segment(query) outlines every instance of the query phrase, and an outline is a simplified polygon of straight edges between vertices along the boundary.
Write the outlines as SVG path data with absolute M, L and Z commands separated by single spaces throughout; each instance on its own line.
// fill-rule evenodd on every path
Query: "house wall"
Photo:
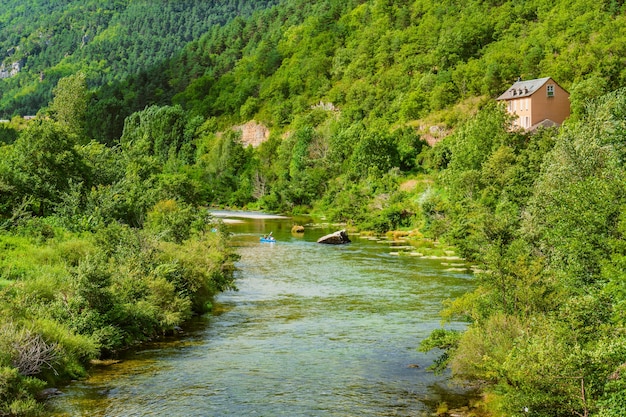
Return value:
M 549 119 L 560 124 L 570 115 L 570 111 L 569 94 L 553 81 L 549 80 L 540 88 L 536 92 L 532 94 L 532 124 L 538 123 L 545 119 Z M 548 87 L 553 85 L 554 93 L 552 97 L 548 97 Z
M 507 101 L 507 110 L 508 112 L 517 116 L 517 119 L 513 120 L 513 125 L 524 128 L 529 128 L 532 124 L 532 101 L 530 97 L 524 97 L 522 98 L 518 98 Z

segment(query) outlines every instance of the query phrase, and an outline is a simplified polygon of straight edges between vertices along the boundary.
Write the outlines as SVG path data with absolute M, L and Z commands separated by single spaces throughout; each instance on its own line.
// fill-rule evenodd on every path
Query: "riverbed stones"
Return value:
M 327 235 L 322 237 L 317 240 L 317 243 L 325 244 L 329 244 L 336 245 L 349 243 L 351 242 L 345 229 Z
M 294 225 L 291 230 L 291 233 L 294 233 L 299 234 L 304 233 L 305 229 L 304 230 L 304 226 L 300 225 Z

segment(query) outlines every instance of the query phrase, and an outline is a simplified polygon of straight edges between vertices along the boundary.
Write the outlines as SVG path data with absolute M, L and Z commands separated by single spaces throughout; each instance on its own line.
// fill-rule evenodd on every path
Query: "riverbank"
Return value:
M 201 226 L 170 238 L 157 223 L 140 230 L 114 223 L 93 233 L 84 232 L 77 234 L 41 219 L 34 219 L 24 228 L 0 232 L 0 246 L 4 248 L 0 261 L 0 353 L 0 415 L 33 416 L 44 413 L 43 398 L 43 389 L 85 376 L 91 360 L 114 357 L 120 351 L 174 331 L 193 315 L 209 311 L 214 294 L 234 287 L 234 263 L 237 257 L 227 244 L 227 231 L 218 223 L 195 223 Z

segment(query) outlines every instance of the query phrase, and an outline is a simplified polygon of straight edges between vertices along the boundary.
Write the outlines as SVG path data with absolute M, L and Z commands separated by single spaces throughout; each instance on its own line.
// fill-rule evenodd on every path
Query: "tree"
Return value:
M 126 119 L 123 134 L 120 140 L 125 150 L 137 155 L 155 155 L 160 163 L 164 163 L 171 157 L 178 157 L 181 150 L 186 146 L 191 146 L 191 132 L 187 130 L 188 116 L 180 106 L 150 106 L 144 110 L 133 114 Z M 187 154 L 191 153 L 187 149 Z
M 467 330 L 451 344 L 442 343 L 436 332 L 426 344 L 446 349 L 446 358 L 457 376 L 491 382 L 503 414 L 511 415 L 525 405 L 537 416 L 599 415 L 612 417 L 622 415 L 626 405 L 623 400 L 623 367 L 626 343 L 623 333 L 625 296 L 624 275 L 624 208 L 626 204 L 626 172 L 624 143 L 626 107 L 626 90 L 618 90 L 589 104 L 581 120 L 567 124 L 560 129 L 531 135 L 521 142 L 515 134 L 500 132 L 494 119 L 482 117 L 483 123 L 466 126 L 453 136 L 451 163 L 444 178 L 451 190 L 453 233 L 468 253 L 482 263 L 484 271 L 477 275 L 478 289 L 450 303 L 444 316 L 469 318 L 471 322 Z M 551 141 L 544 138 L 549 134 L 556 136 Z
M 87 110 L 89 99 L 86 81 L 86 74 L 79 72 L 71 76 L 60 79 L 55 89 L 53 90 L 54 98 L 50 104 L 49 111 L 54 119 L 67 127 L 68 131 L 81 137 L 84 133 Z
M 364 133 L 355 147 L 350 160 L 350 174 L 357 178 L 363 178 L 367 176 L 370 170 L 378 170 L 378 172 L 385 173 L 392 168 L 400 166 L 400 157 L 393 136 L 386 131 L 381 125 L 374 129 L 369 129 Z
M 83 182 L 84 165 L 75 148 L 75 136 L 71 135 L 64 127 L 54 122 L 45 120 L 33 123 L 22 133 L 14 145 L 13 154 L 13 166 L 16 184 L 16 194 L 26 197 L 32 195 L 38 202 L 38 214 L 42 216 L 46 213 L 48 205 L 53 205 L 60 201 L 60 197 L 63 192 L 68 191 L 72 182 Z

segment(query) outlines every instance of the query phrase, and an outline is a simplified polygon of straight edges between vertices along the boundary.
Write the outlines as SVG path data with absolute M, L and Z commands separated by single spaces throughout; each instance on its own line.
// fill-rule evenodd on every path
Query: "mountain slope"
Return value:
M 16 64 L 20 71 L 0 81 L 0 117 L 9 117 L 15 114 L 33 114 L 48 103 L 51 97 L 51 90 L 59 78 L 80 71 L 86 72 L 91 86 L 101 86 L 113 81 L 121 80 L 173 57 L 186 43 L 199 37 L 213 26 L 223 24 L 237 16 L 246 16 L 256 9 L 266 7 L 275 1 L 239 1 L 227 0 L 212 2 L 189 0 L 172 2 L 163 0 L 155 1 L 118 0 L 105 2 L 88 0 L 80 2 L 60 1 L 25 1 L 8 0 L 0 4 L 0 50 L 5 52 L 2 60 L 5 69 L 10 70 Z
M 98 100 L 114 100 L 113 109 L 123 109 L 123 117 L 150 104 L 179 104 L 194 114 L 204 117 L 218 117 L 226 125 L 256 119 L 281 130 L 321 101 L 333 104 L 348 120 L 384 120 L 387 124 L 411 123 L 437 112 L 444 112 L 439 119 L 447 125 L 453 125 L 466 116 L 448 110 L 455 104 L 477 97 L 495 97 L 519 77 L 529 79 L 550 76 L 571 93 L 572 108 L 575 114 L 581 111 L 587 100 L 626 84 L 626 8 L 618 2 L 559 1 L 531 0 L 522 2 L 470 0 L 461 7 L 454 1 L 349 1 L 327 0 L 313 2 L 290 0 L 258 12 L 250 18 L 238 19 L 222 27 L 216 27 L 188 45 L 178 56 L 158 67 L 98 94 Z M 118 130 L 108 135 L 107 142 L 122 133 Z M 128 98 L 129 89 L 137 94 Z

